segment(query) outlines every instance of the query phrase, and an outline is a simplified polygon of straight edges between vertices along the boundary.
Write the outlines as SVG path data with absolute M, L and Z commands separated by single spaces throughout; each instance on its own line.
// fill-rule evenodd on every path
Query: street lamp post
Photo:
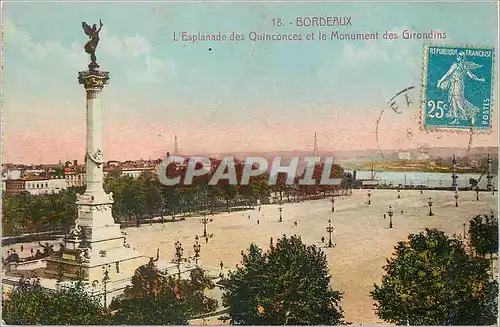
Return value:
M 279 202 L 279 209 L 278 207 L 279 213 L 279 222 L 282 222 L 283 220 L 282 216 L 282 212 L 283 208 L 282 209 L 282 204 L 283 203 Z
M 479 201 L 479 187 L 477 186 L 475 187 L 476 195 L 476 200 Z
M 458 207 L 458 197 L 459 199 L 458 191 L 455 191 L 455 195 L 454 196 L 456 201 L 455 206 L 456 207 Z
M 200 256 L 201 246 L 199 243 L 199 240 L 198 235 L 196 235 L 195 240 L 195 244 L 193 246 L 194 251 L 195 255 L 194 255 L 196 266 L 198 266 L 198 261 Z
M 429 207 L 429 216 L 433 216 L 434 215 L 432 211 L 432 205 L 433 203 L 431 197 L 429 197 L 428 205 Z
M 368 205 L 371 205 L 371 192 L 369 189 L 368 194 Z
M 389 206 L 389 210 L 388 213 L 390 220 L 389 228 L 393 228 L 393 224 L 392 219 L 393 215 L 392 206 Z
M 327 226 L 326 230 L 329 234 L 329 242 L 328 247 L 334 247 L 333 243 L 332 242 L 332 238 L 331 236 L 333 231 L 333 227 L 331 225 L 331 220 L 329 220 L 328 223 L 328 228 Z
M 331 200 L 332 206 L 332 212 L 335 212 L 335 199 L 333 196 Z
M 178 271 L 178 278 L 181 279 L 180 264 L 182 260 L 183 250 L 182 245 L 180 241 L 176 241 L 175 245 L 175 249 L 176 251 L 175 255 Z
M 206 214 L 206 212 L 204 211 L 202 220 L 201 221 L 204 226 L 204 230 L 203 237 L 207 238 L 208 237 L 207 234 L 207 224 L 212 220 L 207 219 Z
M 106 265 L 102 266 L 104 273 L 102 281 L 104 288 L 104 308 L 107 308 L 107 284 L 110 280 L 109 274 L 109 270 L 111 267 L 110 263 Z
M 456 157 L 457 156 L 453 155 L 452 163 L 453 167 L 452 180 L 452 187 L 455 191 L 458 190 L 458 186 L 457 181 L 458 177 L 456 173 L 457 165 Z

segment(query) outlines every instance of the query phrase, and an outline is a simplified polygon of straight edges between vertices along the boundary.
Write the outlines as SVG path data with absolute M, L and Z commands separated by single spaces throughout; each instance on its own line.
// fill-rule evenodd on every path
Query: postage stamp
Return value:
M 427 129 L 437 128 L 475 130 L 487 130 L 491 128 L 491 120 L 493 77 L 493 68 L 494 48 L 455 47 L 443 46 L 424 46 L 424 67 L 422 97 L 423 126 Z
M 408 326 L 495 325 L 498 317 L 498 157 L 498 113 L 497 88 L 498 5 L 493 2 L 366 1 L 330 0 L 313 2 L 270 0 L 178 1 L 0 0 L 1 20 L 1 131 L 2 299 L 0 325 L 153 325 L 230 326 L 393 325 Z

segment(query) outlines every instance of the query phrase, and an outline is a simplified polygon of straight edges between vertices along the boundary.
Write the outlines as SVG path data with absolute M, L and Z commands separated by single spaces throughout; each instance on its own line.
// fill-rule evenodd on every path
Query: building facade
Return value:
M 5 194 L 11 195 L 18 194 L 24 192 L 28 192 L 32 195 L 55 194 L 67 188 L 66 181 L 64 178 L 55 176 L 49 177 L 30 176 L 26 176 L 19 179 L 10 179 L 5 181 Z

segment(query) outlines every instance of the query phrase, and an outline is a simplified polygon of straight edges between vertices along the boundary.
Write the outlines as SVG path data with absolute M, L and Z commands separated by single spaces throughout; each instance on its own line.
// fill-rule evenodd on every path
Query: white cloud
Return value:
M 103 30 L 101 37 L 102 43 L 102 52 L 124 63 L 123 67 L 130 67 L 126 74 L 129 79 L 136 83 L 150 83 L 165 81 L 165 75 L 172 74 L 176 71 L 177 64 L 173 61 L 156 57 L 152 54 L 152 45 L 147 39 L 140 35 L 128 36 L 120 38 Z
M 143 55 L 147 55 L 151 54 L 152 48 L 151 43 L 147 39 L 142 36 L 138 35 L 130 36 L 125 36 L 121 38 L 113 34 L 109 34 L 108 29 L 103 29 L 100 35 L 100 39 L 99 50 L 103 53 L 114 57 L 118 59 L 126 59 L 132 57 L 137 57 Z
M 346 42 L 344 45 L 343 62 L 354 65 L 359 65 L 360 62 L 381 63 L 389 63 L 391 60 L 390 56 L 387 50 L 387 46 L 383 44 L 379 41 L 366 41 L 363 46 L 357 46 Z
M 107 29 L 103 29 L 100 35 L 100 39 L 97 56 L 99 60 L 99 54 L 110 57 L 114 60 L 118 61 L 124 67 L 130 67 L 127 76 L 134 82 L 155 82 L 159 81 L 167 74 L 172 74 L 176 69 L 176 63 L 162 58 L 155 57 L 152 52 L 152 45 L 147 39 L 140 35 L 126 36 L 121 38 L 113 34 L 110 34 Z M 42 42 L 38 43 L 32 39 L 30 35 L 14 25 L 12 21 L 6 19 L 4 25 L 4 34 L 6 47 L 17 49 L 26 59 L 33 71 L 39 71 L 45 67 L 61 67 L 61 65 L 73 71 L 78 70 L 82 68 L 82 64 L 88 61 L 88 55 L 83 50 L 84 43 L 73 42 L 69 47 L 65 47 L 61 42 L 57 41 Z
M 51 41 L 39 43 L 34 42 L 29 34 L 18 28 L 10 20 L 6 19 L 5 23 L 5 27 L 7 31 L 5 38 L 5 48 L 13 48 L 20 52 L 35 69 L 48 66 L 57 67 L 63 65 L 73 69 L 78 69 L 85 60 L 86 55 L 82 50 L 82 45 L 75 42 L 69 47 L 64 47 L 60 41 Z
M 151 46 L 150 42 L 146 39 L 138 35 L 134 36 L 126 36 L 124 39 L 125 48 L 127 52 L 134 56 L 138 56 L 144 54 L 149 54 L 151 51 Z
M 107 29 L 103 29 L 100 35 L 101 43 L 100 41 L 99 50 L 104 54 L 106 54 L 116 58 L 123 57 L 125 53 L 124 49 L 124 45 L 121 39 L 114 35 L 110 35 L 107 31 Z
M 165 81 L 167 75 L 171 74 L 176 71 L 176 66 L 175 62 L 163 60 L 158 59 L 147 55 L 144 59 L 144 63 L 138 68 L 128 70 L 127 77 L 137 83 L 152 83 Z

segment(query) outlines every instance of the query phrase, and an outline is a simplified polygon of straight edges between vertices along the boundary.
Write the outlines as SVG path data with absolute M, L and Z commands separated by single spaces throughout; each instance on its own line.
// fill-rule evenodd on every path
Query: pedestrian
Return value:
M 261 224 L 260 223 L 260 220 L 257 220 L 257 225 Z
M 297 226 L 297 222 L 296 221 L 294 222 L 295 226 Z
M 403 210 L 401 210 L 401 214 L 403 214 Z
M 249 214 L 248 217 L 249 220 L 251 218 Z
M 386 219 L 386 214 L 384 214 L 384 219 Z
M 223 268 L 223 263 L 221 260 L 220 265 L 221 271 Z
M 24 249 L 24 245 L 23 246 L 22 244 L 20 249 L 22 253 Z
M 321 238 L 321 242 L 324 243 L 325 239 L 325 238 L 323 235 Z
M 208 236 L 204 239 L 206 239 L 206 243 L 208 243 Z

